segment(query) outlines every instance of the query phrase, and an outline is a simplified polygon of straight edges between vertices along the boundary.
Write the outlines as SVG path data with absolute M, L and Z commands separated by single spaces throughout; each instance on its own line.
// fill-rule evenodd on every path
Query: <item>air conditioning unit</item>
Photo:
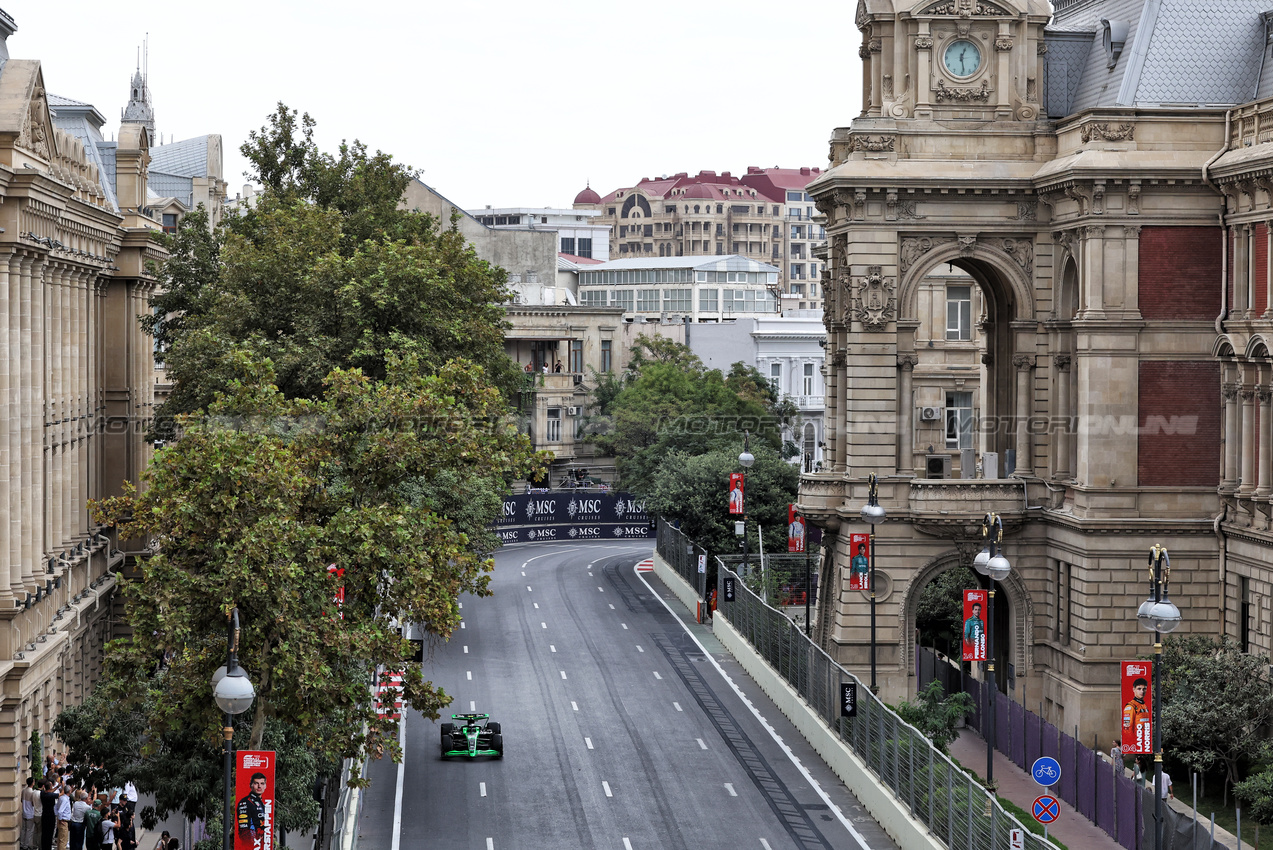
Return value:
M 950 478 L 950 465 L 951 457 L 948 455 L 939 455 L 931 454 L 926 456 L 926 477 L 930 479 L 946 479 Z
M 921 421 L 940 421 L 942 417 L 942 408 L 935 406 L 923 406 L 920 410 L 920 417 Z
M 567 409 L 569 416 L 577 416 L 580 412 L 580 408 L 577 406 L 569 406 Z

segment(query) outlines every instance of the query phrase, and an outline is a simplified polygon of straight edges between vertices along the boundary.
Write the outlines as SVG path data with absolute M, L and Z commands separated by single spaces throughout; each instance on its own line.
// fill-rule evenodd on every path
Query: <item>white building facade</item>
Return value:
M 746 316 L 777 316 L 778 304 L 774 291 L 778 281 L 779 268 L 737 255 L 717 257 L 694 256 L 624 259 L 589 267 L 579 272 L 579 303 L 584 306 L 622 308 L 625 322 L 651 322 L 678 320 L 689 323 L 713 323 Z

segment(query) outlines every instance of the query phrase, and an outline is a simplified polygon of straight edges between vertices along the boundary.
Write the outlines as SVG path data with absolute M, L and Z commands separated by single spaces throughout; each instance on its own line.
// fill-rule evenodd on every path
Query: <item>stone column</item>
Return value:
M 1256 397 L 1259 403 L 1258 472 L 1258 479 L 1255 497 L 1265 498 L 1273 494 L 1273 430 L 1270 425 L 1273 414 L 1273 390 L 1268 382 L 1269 378 L 1268 369 L 1262 369 L 1263 382 L 1256 387 Z
M 932 104 L 930 98 L 930 87 L 927 82 L 931 79 L 931 55 L 934 42 L 930 32 L 930 21 L 921 19 L 918 23 L 918 34 L 914 40 L 917 56 L 918 73 L 917 78 L 921 83 L 915 86 L 916 105 L 915 110 L 917 115 L 931 116 Z M 905 83 L 901 80 L 895 80 L 895 89 L 900 90 Z
M 1239 462 L 1239 443 L 1241 436 L 1238 399 L 1240 385 L 1233 381 L 1223 383 L 1222 392 L 1224 401 L 1225 439 L 1224 462 L 1224 476 L 1221 486 L 1222 492 L 1231 493 L 1236 490 L 1240 473 Z
M 1239 391 L 1242 409 L 1241 462 L 1241 484 L 1237 491 L 1238 498 L 1249 498 L 1256 490 L 1256 450 L 1257 446 L 1255 422 L 1255 385 L 1243 383 Z
M 1231 306 L 1234 318 L 1245 318 L 1249 305 L 1247 298 L 1249 283 L 1249 273 L 1250 267 L 1249 252 L 1250 248 L 1249 229 L 1246 225 L 1234 225 L 1233 230 L 1234 250 L 1232 276 L 1234 281 L 1233 292 L 1234 302 Z
M 1265 221 L 1266 257 L 1265 281 L 1266 293 L 1266 308 L 1262 317 L 1266 319 L 1273 318 L 1273 220 Z
M 35 397 L 33 383 L 36 372 L 35 361 L 37 356 L 33 328 L 34 307 L 32 287 L 34 257 L 28 255 L 23 258 L 21 277 L 21 340 L 19 357 L 21 364 L 21 402 L 22 406 L 21 431 L 22 471 L 19 499 L 23 500 L 19 537 L 21 552 L 20 559 L 25 583 L 32 593 L 43 583 L 38 581 L 35 567 L 38 555 L 34 548 L 36 535 L 34 519 L 43 502 L 36 498 L 35 479 L 37 471 L 34 444 L 36 435 L 43 431 L 34 412 Z
M 62 368 L 66 341 L 63 332 L 63 279 L 64 269 L 60 263 L 46 266 L 44 286 L 47 306 L 46 331 L 47 335 L 45 447 L 46 465 L 48 470 L 47 485 L 48 505 L 46 511 L 46 553 L 59 549 L 62 542 L 62 481 L 63 463 L 62 426 L 65 410 L 63 393 L 64 387 Z
M 11 362 L 0 365 L 0 609 L 10 610 L 14 607 L 15 589 L 10 572 L 12 564 L 9 557 L 10 537 L 10 480 L 14 473 L 11 467 L 13 460 L 9 440 L 11 431 L 16 425 L 9 397 L 10 373 Z M 0 356 L 9 357 L 9 316 L 11 312 L 9 305 L 9 259 L 6 255 L 0 262 Z
M 20 256 L 12 255 L 8 259 L 8 266 L 7 361 L 4 367 L 8 374 L 8 420 L 10 424 L 8 436 L 8 496 L 9 511 L 6 518 L 0 518 L 8 527 L 8 548 L 4 555 L 8 563 L 10 587 L 12 592 L 24 598 L 27 588 L 23 577 L 22 540 L 23 507 L 22 494 L 23 451 L 22 431 L 26 421 L 22 395 L 22 374 L 24 358 L 22 354 L 22 286 L 24 262 Z
M 918 357 L 913 354 L 898 355 L 898 364 L 900 369 L 899 392 L 899 436 L 900 448 L 898 473 L 909 476 L 914 474 L 914 433 L 913 435 L 915 405 L 913 395 L 913 370 L 918 362 Z
M 1017 369 L 1015 431 L 1016 474 L 1030 475 L 1033 470 L 1032 459 L 1030 455 L 1030 437 L 1028 425 L 1031 409 L 1031 368 L 1035 360 L 1032 356 L 1024 354 L 1013 355 L 1013 365 Z
M 1104 225 L 1090 225 L 1082 227 L 1083 237 L 1081 249 L 1082 257 L 1079 267 L 1081 278 L 1081 310 L 1080 317 L 1089 319 L 1104 318 L 1104 289 L 1103 285 L 1104 265 Z
M 1073 476 L 1070 467 L 1071 430 L 1070 395 L 1070 379 L 1071 355 L 1067 353 L 1054 355 L 1053 360 L 1056 371 L 1056 379 L 1053 409 L 1054 413 L 1052 421 L 1054 428 L 1060 428 L 1056 433 L 1055 450 L 1054 477 L 1067 479 Z

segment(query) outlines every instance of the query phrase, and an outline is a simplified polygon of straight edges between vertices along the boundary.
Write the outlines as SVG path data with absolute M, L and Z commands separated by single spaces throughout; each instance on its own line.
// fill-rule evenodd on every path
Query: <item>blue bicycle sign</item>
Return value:
M 1052 786 L 1059 782 L 1061 775 L 1061 769 L 1058 761 L 1054 758 L 1045 756 L 1038 759 L 1032 764 L 1032 775 L 1037 784 L 1047 787 Z

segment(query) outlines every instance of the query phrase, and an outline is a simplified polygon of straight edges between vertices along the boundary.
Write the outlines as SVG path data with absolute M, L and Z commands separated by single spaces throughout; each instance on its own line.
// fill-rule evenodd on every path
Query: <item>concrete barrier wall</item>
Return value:
M 723 617 L 713 618 L 713 633 L 816 751 L 886 832 L 903 850 L 944 850 L 945 845 L 920 822 L 910 817 L 908 806 L 877 780 L 866 765 L 817 714 Z M 654 557 L 655 573 L 690 611 L 696 611 L 698 596 L 694 589 L 656 553 Z

